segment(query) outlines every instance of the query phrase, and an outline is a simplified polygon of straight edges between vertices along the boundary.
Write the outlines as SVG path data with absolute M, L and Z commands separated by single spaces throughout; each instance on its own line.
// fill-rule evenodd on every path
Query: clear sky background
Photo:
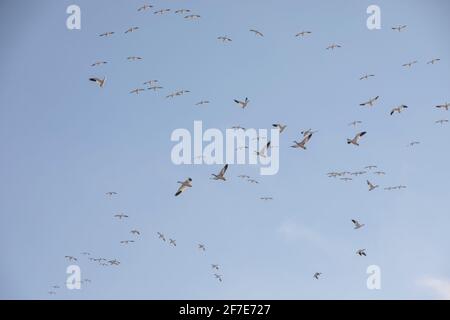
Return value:
M 449 113 L 433 107 L 450 100 L 450 3 L 446 1 L 353 1 L 257 1 L 168 0 L 151 1 L 153 10 L 138 14 L 137 8 L 146 2 L 132 0 L 20 1 L 6 0 L 0 2 L 0 196 L 0 298 L 7 299 L 422 299 L 450 298 L 449 125 L 435 125 L 436 120 L 449 118 Z M 209 180 L 210 174 L 219 171 L 221 166 L 174 166 L 170 160 L 172 130 L 179 128 L 192 130 L 194 120 L 203 120 L 204 127 L 223 129 L 236 125 L 265 129 L 278 121 L 288 125 L 280 144 L 280 173 L 275 176 L 260 178 L 258 166 L 231 166 L 225 184 Z M 79 291 L 65 290 L 67 255 L 78 256 L 83 278 L 93 280 Z M 368 174 L 347 183 L 325 176 L 329 171 L 358 171 L 371 164 L 388 173 L 384 178 Z M 381 6 L 382 30 L 371 31 L 366 28 L 366 8 L 373 3 Z M 71 31 L 66 28 L 66 8 L 75 3 L 82 9 L 82 29 Z M 290 149 L 291 141 L 299 138 L 301 129 L 319 129 L 305 151 Z M 381 269 L 381 290 L 366 289 L 366 267 L 377 264 Z M 187 21 L 176 14 L 154 15 L 154 10 L 187 8 L 202 16 L 199 21 Z M 132 95 L 128 92 L 150 79 L 159 79 L 164 91 Z M 87 250 L 94 256 L 121 260 L 120 267 L 102 267 L 80 255 Z M 192 176 L 194 187 L 180 197 L 174 197 L 178 181 Z M 347 145 L 345 140 L 361 129 L 368 132 L 359 148 Z M 143 232 L 138 242 L 125 248 L 118 242 L 133 238 L 129 231 L 136 228 Z M 359 103 L 380 94 L 380 99 L 373 109 L 360 108 Z M 87 80 L 90 76 L 109 77 L 103 90 Z M 164 95 L 181 88 L 192 93 L 169 101 Z M 209 264 L 220 263 L 224 282 L 218 283 Z M 401 103 L 411 107 L 403 114 L 390 117 L 390 110 Z M 178 241 L 175 249 L 157 238 L 156 231 Z M 249 108 L 242 112 L 232 100 L 250 97 Z M 245 173 L 261 181 L 254 186 L 236 177 Z M 387 192 L 382 188 L 401 184 L 408 186 L 407 190 Z M 353 231 L 352 217 L 366 224 L 363 230 Z M 369 193 L 365 182 L 367 178 L 382 187 Z M 311 30 L 314 34 L 303 39 L 294 37 L 301 30 Z M 120 222 L 112 217 L 122 211 L 131 218 Z M 47 294 L 53 284 L 62 287 L 53 298 Z M 234 40 L 226 45 L 215 39 L 225 34 Z M 400 24 L 409 25 L 401 34 L 390 29 Z M 340 50 L 324 50 L 332 42 L 343 45 Z M 142 62 L 127 62 L 126 56 L 143 56 Z M 109 64 L 94 68 L 89 65 L 98 60 L 107 60 Z M 420 62 L 408 70 L 401 65 L 414 59 Z M 364 122 L 360 129 L 347 126 L 356 119 Z M 253 27 L 266 35 L 261 39 L 248 31 Z M 357 80 L 366 72 L 377 76 L 367 81 Z M 366 247 L 368 257 L 357 257 L 355 251 Z M 99 38 L 100 32 L 116 31 L 111 38 Z M 212 103 L 198 108 L 194 104 L 204 98 Z M 434 66 L 425 64 L 434 57 L 443 60 Z M 125 35 L 126 28 L 140 26 L 137 32 Z M 312 279 L 316 270 L 324 273 L 320 281 Z M 273 202 L 260 202 L 261 196 L 273 196 Z M 196 244 L 205 243 L 208 251 L 201 253 Z M 112 199 L 104 195 L 109 190 L 120 194 Z M 413 148 L 405 147 L 412 141 L 422 142 Z

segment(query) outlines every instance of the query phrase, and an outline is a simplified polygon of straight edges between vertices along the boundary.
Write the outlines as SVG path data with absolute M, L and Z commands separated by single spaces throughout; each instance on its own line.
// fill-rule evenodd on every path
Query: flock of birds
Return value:
M 360 171 L 336 171 L 327 173 L 328 177 L 347 182 L 353 181 L 356 177 L 371 174 L 378 177 L 386 175 L 386 172 L 379 170 L 377 166 L 371 165 Z M 178 15 L 183 15 L 185 20 L 199 20 L 201 16 L 193 13 L 188 9 L 182 9 L 174 10 L 166 8 L 156 10 L 151 4 L 145 4 L 137 9 L 138 12 L 145 12 L 153 10 L 154 15 L 164 15 L 173 12 Z M 300 138 L 294 141 L 291 148 L 306 151 L 314 136 L 318 131 L 309 129 L 300 132 Z M 84 252 L 80 254 L 92 262 L 104 267 L 120 266 L 121 262 L 115 258 L 92 257 L 90 252 Z M 154 79 L 143 83 L 143 87 L 135 88 L 128 93 L 138 95 L 146 91 L 159 91 L 164 89 L 158 80 Z M 188 190 L 193 188 L 193 178 L 188 178 L 182 181 L 178 181 L 179 186 L 175 193 L 175 197 L 179 197 Z M 364 131 L 357 131 L 354 136 L 346 139 L 347 144 L 358 147 L 368 133 Z M 218 173 L 212 173 L 210 179 L 220 182 L 228 181 L 226 175 L 230 166 L 226 164 Z M 130 245 L 136 242 L 141 235 L 141 231 L 133 229 L 129 232 L 133 238 L 120 241 L 120 245 Z M 275 148 L 270 141 L 266 141 L 260 150 L 255 153 L 260 157 L 266 157 L 271 148 Z M 172 247 L 177 247 L 177 241 L 173 238 L 168 238 L 161 232 L 157 232 L 156 237 L 163 242 L 168 244 Z M 106 88 L 107 76 L 101 77 L 92 77 L 88 79 L 96 84 L 100 88 Z M 247 109 L 251 100 L 247 97 L 243 99 L 232 99 L 238 108 Z M 381 96 L 376 96 L 361 103 L 360 106 L 370 108 L 375 107 Z M 166 99 L 179 97 L 192 92 L 184 89 L 170 92 L 166 95 Z M 218 281 L 223 282 L 223 276 L 219 273 L 220 265 L 211 263 L 212 274 Z M 389 115 L 401 114 L 407 111 L 409 107 L 402 104 L 391 109 Z M 237 177 L 252 184 L 260 184 L 258 180 L 246 174 L 242 174 Z M 373 182 L 371 177 L 365 180 L 370 193 L 381 187 Z M 353 218 L 352 223 L 355 230 L 363 229 L 366 225 Z M 302 31 L 295 34 L 296 38 L 301 38 L 313 35 L 313 31 Z M 226 35 L 217 36 L 218 41 L 225 43 L 232 43 L 232 38 Z M 281 123 L 277 123 L 272 126 L 279 130 L 280 134 L 284 133 L 288 126 Z M 400 190 L 408 187 L 402 185 L 384 187 L 385 191 Z M 341 49 L 344 45 L 333 43 L 324 49 L 333 50 Z M 440 110 L 449 111 L 450 103 L 446 102 L 435 107 Z M 392 31 L 405 32 L 407 25 L 392 26 Z M 124 31 L 124 35 L 140 31 L 139 27 L 133 26 Z M 255 29 L 248 30 L 258 38 L 264 38 L 264 34 L 260 31 Z M 126 60 L 132 62 L 141 61 L 145 58 L 138 56 L 129 56 Z M 374 74 L 364 74 L 358 80 L 366 81 L 377 76 Z M 357 249 L 355 254 L 362 257 L 367 256 L 367 249 Z M 110 31 L 98 35 L 103 38 L 109 38 L 117 33 Z M 113 216 L 119 220 L 126 220 L 130 216 L 120 213 Z M 108 63 L 107 61 L 97 61 L 91 64 L 92 67 L 99 67 Z M 403 64 L 404 68 L 412 68 L 419 61 L 413 61 Z M 440 58 L 433 58 L 427 62 L 427 65 L 434 65 L 440 62 Z M 197 243 L 197 250 L 204 252 L 208 251 L 203 243 Z M 200 100 L 195 106 L 200 106 L 210 104 L 210 100 Z M 364 123 L 358 120 L 348 124 L 348 126 L 357 127 Z M 49 294 L 54 295 L 61 286 L 53 285 Z M 313 278 L 319 280 L 324 273 L 315 271 Z M 71 256 L 64 257 L 70 262 L 77 262 L 78 258 Z M 448 123 L 448 119 L 440 119 L 435 122 L 441 125 Z M 112 191 L 105 194 L 109 197 L 119 196 L 117 192 Z M 266 196 L 259 199 L 263 201 L 272 201 L 274 197 Z M 419 141 L 413 141 L 407 145 L 411 147 L 420 144 Z M 244 130 L 246 129 L 235 125 L 234 130 Z M 81 283 L 91 283 L 90 279 L 83 279 Z

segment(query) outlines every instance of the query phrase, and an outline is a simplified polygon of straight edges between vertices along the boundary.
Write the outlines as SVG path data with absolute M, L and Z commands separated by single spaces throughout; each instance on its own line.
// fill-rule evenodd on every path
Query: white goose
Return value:
M 262 37 L 264 37 L 263 33 L 262 33 L 259 31 L 254 29 L 250 29 L 249 31 L 254 33 L 256 35 Z
M 408 26 L 406 25 L 398 25 L 400 26 L 392 27 L 392 30 L 400 32 L 406 28 Z
M 155 11 L 154 14 L 158 14 L 162 15 L 171 11 L 171 9 L 160 9 L 162 10 Z
M 310 31 L 302 31 L 298 33 L 294 36 L 297 37 L 304 37 L 304 36 L 312 34 L 312 32 Z
M 369 180 L 367 180 L 367 184 L 369 188 L 369 191 L 372 191 L 380 187 L 377 185 L 372 184 Z
M 354 121 L 348 124 L 348 126 L 352 126 L 356 127 L 357 125 L 362 124 L 362 121 L 361 121 L 357 120 L 359 121 Z
M 392 109 L 392 111 L 390 113 L 391 116 L 394 115 L 395 111 L 396 112 L 400 114 L 402 111 L 403 110 L 408 108 L 409 107 L 405 105 L 401 105 L 397 107 Z
M 446 102 L 446 103 L 441 105 L 437 105 L 436 108 L 441 109 L 445 109 L 443 110 L 449 111 L 450 105 L 450 103 Z
M 190 20 L 195 20 L 201 18 L 201 16 L 197 14 L 191 14 L 193 15 L 188 15 L 184 17 L 185 19 Z
M 101 37 L 107 37 L 111 36 L 115 34 L 115 32 L 106 32 L 99 35 Z
M 182 14 L 189 13 L 192 11 L 189 9 L 179 9 L 175 11 L 175 14 Z
M 228 168 L 228 164 L 226 164 L 219 173 L 219 174 L 215 175 L 217 174 L 212 174 L 213 178 L 212 179 L 217 181 L 218 180 L 226 181 L 225 174 L 226 173 Z
M 376 96 L 376 97 L 369 100 L 360 104 L 360 106 L 370 106 L 370 107 L 374 106 L 374 104 L 379 98 L 379 96 Z
M 347 139 L 347 143 L 350 144 L 352 144 L 356 146 L 359 146 L 359 140 L 368 133 L 366 132 L 359 132 L 361 133 L 357 133 L 353 139 Z
M 146 4 L 142 6 L 137 9 L 138 12 L 145 11 L 146 11 L 154 6 Z
M 307 150 L 306 145 L 311 139 L 313 135 L 313 133 L 309 133 L 301 142 L 294 141 L 294 145 L 290 147 L 292 148 L 296 148 L 296 149 L 300 148 L 304 150 Z
M 406 67 L 408 67 L 409 68 L 413 66 L 413 65 L 418 63 L 418 61 L 416 60 L 414 61 L 413 61 L 406 63 L 401 66 Z
M 365 75 L 359 78 L 359 80 L 367 80 L 371 77 L 375 77 L 375 75 L 373 74 L 365 74 Z
M 192 180 L 193 179 L 189 178 L 183 182 L 180 181 L 177 183 L 181 184 L 181 185 L 175 195 L 176 197 L 180 195 L 185 191 L 188 189 L 186 188 L 192 188 Z
M 139 30 L 139 27 L 131 27 L 125 31 L 125 34 L 131 33 L 136 31 Z
M 140 92 L 144 92 L 146 90 L 141 88 L 137 88 L 135 89 L 131 91 L 130 90 L 130 94 L 134 94 L 138 95 Z
M 283 131 L 287 128 L 287 125 L 279 124 L 273 124 L 274 129 L 275 128 L 278 128 L 280 133 L 280 134 L 284 132 Z
M 327 50 L 333 50 L 337 48 L 341 48 L 343 46 L 336 44 L 332 43 L 334 44 L 329 45 L 326 49 Z
M 256 155 L 264 158 L 267 156 L 266 153 L 271 146 L 271 141 L 270 141 L 259 151 L 255 151 Z
M 438 62 L 442 60 L 438 58 L 434 58 L 436 59 L 433 59 L 427 62 L 427 64 L 432 64 L 433 65 Z
M 166 240 L 164 234 L 163 234 L 159 232 L 157 232 L 158 238 L 165 242 Z
M 222 41 L 223 42 L 231 42 L 232 40 L 232 39 L 226 36 L 220 36 L 218 37 L 217 38 L 217 39 Z
M 109 63 L 105 61 L 96 61 L 98 62 L 94 62 L 94 63 L 90 65 L 93 67 L 103 65 Z
M 95 82 L 100 88 L 103 88 L 106 82 L 106 77 L 102 77 L 104 78 L 102 79 L 96 77 L 94 77 L 89 79 L 91 82 Z
M 246 97 L 244 101 L 242 101 L 235 99 L 234 102 L 239 105 L 240 105 L 241 108 L 244 109 L 247 107 L 250 101 L 247 97 Z
M 362 256 L 367 256 L 366 251 L 366 249 L 359 249 L 356 253 L 357 255 Z
M 358 223 L 360 222 L 354 219 L 352 221 L 354 225 L 354 229 L 357 230 L 362 228 L 366 225 L 364 224 Z

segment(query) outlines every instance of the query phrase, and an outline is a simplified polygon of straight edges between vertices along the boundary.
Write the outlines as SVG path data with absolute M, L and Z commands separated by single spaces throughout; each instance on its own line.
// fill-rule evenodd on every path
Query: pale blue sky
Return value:
M 5 0 L 0 3 L 1 70 L 0 75 L 0 238 L 2 256 L 0 266 L 0 299 L 47 299 L 51 284 L 65 285 L 65 255 L 78 256 L 84 277 L 94 282 L 80 291 L 58 290 L 57 299 L 349 299 L 442 298 L 450 280 L 449 149 L 450 127 L 434 125 L 436 120 L 449 118 L 449 113 L 433 107 L 450 100 L 449 1 L 355 1 L 264 1 L 152 0 L 155 10 L 188 8 L 203 17 L 197 21 L 188 21 L 172 13 L 158 17 L 151 12 L 138 13 L 136 9 L 146 2 L 132 0 L 20 1 Z M 285 122 L 289 128 L 282 134 L 279 175 L 259 178 L 257 166 L 230 166 L 227 183 L 217 183 L 208 179 L 220 166 L 174 166 L 170 159 L 172 130 L 179 128 L 192 129 L 194 120 L 203 120 L 204 127 L 225 129 L 235 125 L 268 129 L 273 122 Z M 364 176 L 347 183 L 327 178 L 328 171 L 358 171 L 373 163 L 388 174 L 384 177 Z M 82 30 L 69 32 L 65 25 L 67 5 L 76 3 L 82 9 Z M 373 264 L 382 267 L 382 290 L 372 292 L 366 288 L 366 267 Z M 288 148 L 303 128 L 320 130 L 304 152 Z M 371 3 L 381 6 L 382 30 L 368 31 L 366 9 Z M 88 250 L 95 257 L 117 258 L 123 264 L 117 268 L 104 268 L 91 263 L 79 254 Z M 164 90 L 135 96 L 127 93 L 149 79 L 159 79 Z M 405 191 L 367 191 L 367 177 L 382 187 L 401 184 L 409 186 Z M 194 187 L 179 198 L 174 198 L 178 180 L 192 176 Z M 369 131 L 360 148 L 346 145 L 345 141 L 361 129 Z M 124 248 L 119 242 L 133 237 L 128 232 L 136 227 L 143 233 L 138 243 Z M 108 84 L 101 90 L 87 80 L 90 76 L 108 76 Z M 177 240 L 178 248 L 172 248 L 157 239 L 157 230 Z M 165 95 L 180 88 L 192 91 L 189 95 L 166 101 Z M 381 98 L 372 110 L 361 108 L 358 104 L 379 94 Z M 212 276 L 211 263 L 221 264 L 224 283 L 220 283 Z M 233 98 L 251 98 L 249 109 L 242 111 L 234 105 Z M 410 108 L 399 116 L 388 116 L 392 107 L 406 103 Z M 246 173 L 262 182 L 256 187 L 236 177 Z M 352 217 L 366 223 L 365 230 L 352 230 Z M 296 32 L 310 29 L 314 34 L 304 39 L 295 38 Z M 333 53 L 324 49 L 333 41 L 344 46 Z M 224 34 L 234 39 L 231 44 L 222 44 L 215 39 Z M 112 216 L 121 211 L 131 218 L 119 223 Z M 392 31 L 390 27 L 405 23 L 409 27 L 402 33 Z M 355 119 L 365 121 L 358 130 L 346 125 Z M 406 71 L 401 64 L 417 59 L 420 63 Z M 365 72 L 377 74 L 373 80 L 357 80 Z M 143 62 L 129 63 L 126 56 L 143 56 Z M 140 31 L 126 36 L 124 31 L 132 26 L 140 26 Z M 110 62 L 94 69 L 89 65 L 99 59 Z M 369 257 L 357 257 L 355 251 L 366 247 Z M 260 39 L 248 31 L 253 27 L 266 35 Z M 204 99 L 212 101 L 209 106 L 195 107 L 195 103 Z M 262 196 L 274 196 L 274 202 L 264 203 L 257 199 Z M 104 194 L 108 191 L 118 191 L 120 195 L 110 200 Z M 195 247 L 200 241 L 208 247 L 204 255 Z M 97 37 L 107 30 L 117 34 L 107 39 Z M 433 67 L 425 63 L 435 57 L 443 59 Z M 433 288 L 422 285 L 424 279 L 437 281 Z M 421 146 L 406 148 L 410 141 L 421 141 Z M 324 273 L 319 282 L 312 277 L 317 270 Z

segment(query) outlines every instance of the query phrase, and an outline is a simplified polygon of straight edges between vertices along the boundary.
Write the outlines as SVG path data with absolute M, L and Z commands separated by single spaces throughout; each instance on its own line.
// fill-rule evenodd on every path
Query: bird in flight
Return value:
M 359 80 L 367 80 L 371 77 L 375 77 L 375 75 L 373 74 L 365 74 L 365 75 L 359 78 Z
M 368 188 L 369 186 L 369 191 L 372 191 L 379 187 L 380 186 L 372 184 L 369 180 L 367 180 Z
M 398 25 L 400 26 L 392 27 L 392 30 L 400 32 L 404 30 L 407 26 L 408 25 Z
M 157 232 L 159 239 L 160 239 L 165 242 L 166 240 L 164 234 L 163 234 L 159 232 Z
M 363 169 L 371 170 L 379 168 L 378 167 L 374 165 L 370 165 L 372 166 L 367 166 Z
M 111 196 L 118 195 L 118 193 L 116 192 L 107 192 L 106 194 L 107 196 Z
M 176 92 L 175 93 L 176 96 L 180 96 L 186 94 L 186 93 L 190 93 L 190 91 L 188 90 L 180 90 Z
M 377 171 L 373 173 L 376 175 L 382 176 L 386 175 L 386 172 L 382 171 Z
M 293 148 L 302 148 L 303 150 L 307 150 L 306 145 L 311 139 L 313 135 L 313 133 L 310 133 L 306 136 L 305 136 L 301 142 L 294 141 L 294 145 L 290 147 Z
M 145 82 L 144 81 L 143 85 L 151 86 L 156 84 L 159 83 L 159 80 L 149 80 Z
M 244 109 L 247 107 L 250 101 L 247 97 L 246 97 L 244 101 L 242 101 L 235 99 L 234 102 L 239 105 L 240 105 L 241 108 Z
M 401 105 L 397 107 L 392 109 L 392 111 L 390 113 L 391 116 L 394 115 L 395 111 L 396 112 L 400 114 L 402 111 L 403 110 L 408 108 L 409 107 L 405 105 Z
M 126 240 L 122 241 L 119 243 L 127 245 L 131 243 L 134 243 L 136 241 L 132 240 Z
M 135 89 L 131 91 L 130 90 L 130 94 L 134 94 L 138 95 L 140 92 L 144 92 L 146 90 L 141 88 L 137 88 Z
M 134 235 L 139 235 L 137 236 L 141 235 L 140 231 L 136 230 L 131 230 L 130 233 Z
M 374 106 L 374 104 L 379 98 L 379 96 L 376 96 L 376 97 L 369 100 L 360 104 L 360 106 L 370 106 L 370 107 Z
M 213 264 L 211 265 L 212 269 L 214 269 L 218 271 L 220 268 L 221 267 L 217 264 Z
M 106 77 L 105 77 L 102 79 L 95 77 L 88 79 L 92 82 L 94 82 L 101 88 L 103 88 L 106 82 Z
M 354 121 L 350 123 L 349 122 L 348 126 L 352 126 L 356 127 L 357 125 L 362 124 L 362 121 Z
M 205 104 L 209 104 L 210 102 L 211 101 L 203 100 L 201 101 L 197 103 L 196 102 L 196 106 L 200 106 Z
M 206 251 L 206 249 L 205 245 L 201 244 L 198 244 L 198 249 L 202 251 Z
M 416 60 L 414 61 L 413 61 L 406 63 L 401 66 L 406 67 L 408 67 L 409 68 L 413 66 L 413 65 L 418 63 L 418 61 Z
M 433 65 L 438 62 L 442 60 L 438 58 L 434 58 L 436 59 L 433 59 L 427 62 L 428 66 L 429 64 L 433 64 Z
M 195 20 L 201 18 L 201 16 L 197 14 L 190 14 L 192 15 L 188 15 L 184 17 L 185 19 L 190 20 Z
M 412 142 L 411 142 L 406 146 L 411 147 L 412 147 L 416 145 L 419 145 L 421 143 L 418 141 L 414 141 Z
M 355 176 L 363 175 L 367 173 L 366 171 L 360 171 L 351 173 L 349 174 Z
M 176 242 L 177 241 L 173 239 L 169 239 L 169 244 L 175 247 L 177 246 Z
M 271 141 L 270 141 L 259 151 L 255 151 L 256 155 L 264 158 L 266 157 L 266 153 L 271 146 Z
M 367 134 L 367 132 L 359 132 L 361 133 L 357 133 L 353 139 L 347 139 L 347 143 L 350 144 L 352 144 L 356 146 L 359 146 L 359 141 L 363 136 Z
M 217 38 L 217 39 L 222 41 L 223 42 L 231 42 L 232 40 L 232 39 L 226 36 L 220 36 L 218 37 Z
M 254 33 L 256 35 L 261 37 L 265 37 L 264 36 L 260 31 L 254 29 L 250 29 L 249 31 Z
M 125 34 L 131 33 L 136 31 L 139 30 L 139 27 L 131 27 L 125 31 Z
M 298 33 L 294 36 L 297 37 L 303 37 L 307 35 L 312 34 L 312 32 L 310 31 L 302 31 Z
M 65 256 L 66 259 L 70 261 L 78 261 L 78 259 L 72 256 Z
M 273 197 L 261 197 L 260 200 L 265 201 L 272 201 L 273 199 Z
M 442 125 L 449 122 L 449 120 L 445 119 L 441 119 L 443 120 L 439 120 L 434 123 L 439 124 L 441 124 Z
M 247 175 L 239 175 L 238 178 L 246 179 L 250 179 L 251 177 Z
M 148 90 L 152 90 L 155 91 L 163 89 L 163 87 L 161 86 L 152 86 L 148 88 Z
M 146 4 L 142 6 L 137 9 L 137 11 L 141 12 L 142 11 L 146 11 L 151 8 L 153 8 L 153 6 L 151 5 Z
M 283 131 L 287 128 L 287 125 L 279 124 L 273 124 L 274 129 L 275 128 L 278 128 L 280 133 L 280 134 L 284 132 Z
M 319 280 L 319 278 L 322 274 L 323 273 L 317 272 L 316 272 L 313 277 L 318 280 Z
M 117 213 L 114 217 L 119 219 L 120 220 L 124 219 L 129 217 L 129 216 L 122 213 L 118 214 Z
M 162 15 L 171 11 L 171 9 L 167 8 L 169 9 L 162 9 L 154 12 L 154 14 L 158 14 Z
M 212 179 L 217 181 L 218 180 L 226 181 L 225 174 L 228 168 L 228 164 L 226 164 L 216 176 L 216 174 L 212 174 L 213 178 Z
M 307 129 L 309 130 L 305 130 L 300 133 L 304 136 L 302 137 L 306 137 L 310 135 L 310 134 L 314 134 L 318 132 L 319 131 L 314 131 L 311 129 Z
M 357 255 L 362 256 L 367 256 L 366 251 L 366 249 L 359 249 L 356 253 Z
M 90 65 L 93 67 L 103 65 L 109 63 L 105 61 L 98 61 Z
M 330 45 L 325 49 L 330 50 L 330 49 L 333 50 L 337 48 L 341 48 L 341 45 L 335 44 L 334 43 Z
M 115 32 L 106 32 L 99 35 L 101 37 L 107 37 L 111 36 L 115 34 Z
M 222 275 L 216 274 L 214 274 L 215 278 L 219 280 L 220 282 L 224 281 L 222 279 Z
M 450 103 L 447 102 L 444 104 L 436 106 L 436 108 L 441 109 L 445 109 L 443 110 L 449 111 L 450 105 Z
M 107 262 L 111 265 L 117 266 L 120 265 L 120 261 L 119 261 L 115 259 L 114 260 L 110 260 Z
M 189 9 L 179 9 L 175 11 L 175 14 L 183 14 L 191 12 L 191 10 Z
M 247 181 L 252 184 L 259 184 L 259 182 L 257 180 L 253 179 L 248 179 Z
M 136 56 L 131 56 L 127 57 L 127 60 L 130 61 L 138 61 L 143 59 L 142 57 Z
M 354 219 L 352 221 L 354 225 L 354 229 L 357 230 L 362 228 L 366 225 L 364 224 L 358 223 L 360 222 Z
M 346 182 L 348 182 L 354 180 L 351 178 L 346 177 L 342 177 L 342 178 L 339 179 Z
M 192 180 L 193 179 L 189 178 L 183 182 L 179 181 L 177 182 L 181 185 L 175 195 L 176 197 L 182 194 L 188 188 L 192 188 Z

